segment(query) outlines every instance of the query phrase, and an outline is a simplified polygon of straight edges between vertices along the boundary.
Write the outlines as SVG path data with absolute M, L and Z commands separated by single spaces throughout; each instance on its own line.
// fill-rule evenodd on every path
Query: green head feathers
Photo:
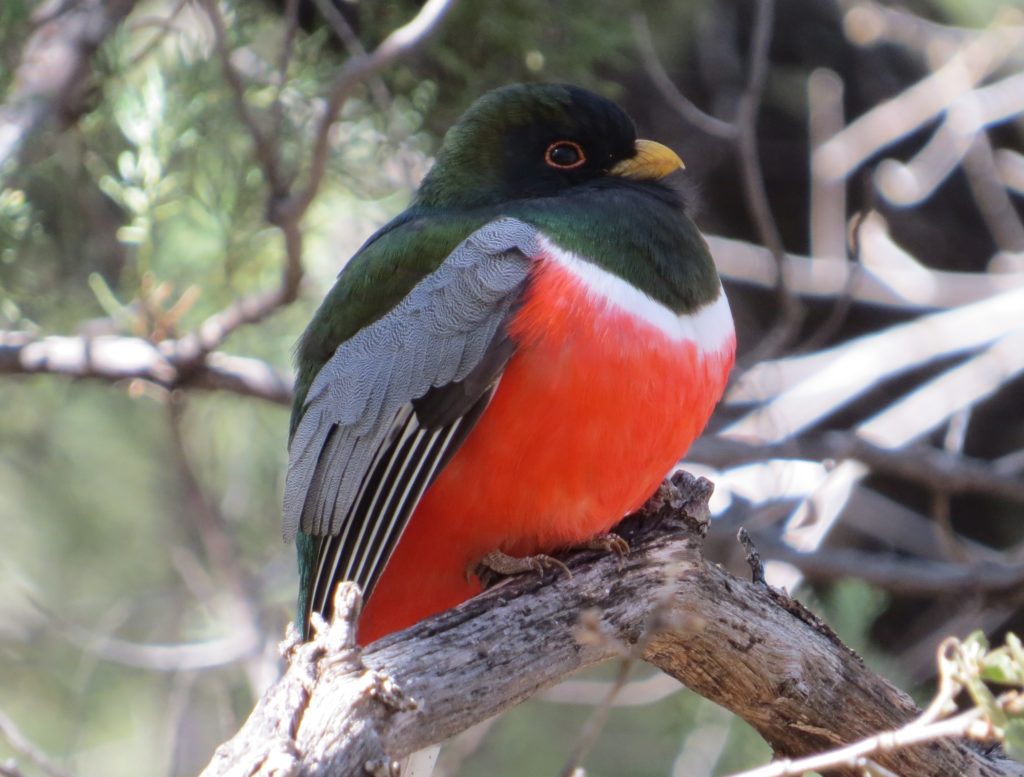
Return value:
M 575 86 L 547 84 L 517 84 L 491 91 L 477 100 L 448 132 L 434 166 L 419 189 L 416 203 L 431 207 L 477 207 L 513 200 L 554 195 L 566 188 L 607 174 L 618 163 L 636 156 L 636 129 L 630 118 L 613 102 Z

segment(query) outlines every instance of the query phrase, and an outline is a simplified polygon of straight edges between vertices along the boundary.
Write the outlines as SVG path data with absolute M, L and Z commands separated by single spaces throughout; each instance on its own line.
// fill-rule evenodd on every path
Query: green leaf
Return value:
M 1006 753 L 1012 758 L 1020 762 L 1024 762 L 1024 719 L 1013 719 L 1008 722 L 1004 729 L 1004 744 Z
M 987 681 L 1007 685 L 1024 685 L 1024 664 L 1020 663 L 1005 650 L 998 650 L 985 657 L 982 668 L 981 677 Z
M 1005 685 L 1020 684 L 1020 672 L 1004 653 L 987 657 L 980 677 L 986 681 Z

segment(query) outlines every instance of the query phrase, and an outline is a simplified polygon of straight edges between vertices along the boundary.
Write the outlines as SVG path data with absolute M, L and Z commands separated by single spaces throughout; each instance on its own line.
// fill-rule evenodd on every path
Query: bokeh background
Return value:
M 431 38 L 349 90 L 329 134 L 326 167 L 302 220 L 282 221 L 276 206 L 307 185 L 318 128 L 338 73 L 421 10 L 414 1 L 6 0 L 0 6 L 0 724 L 0 759 L 7 775 L 185 775 L 197 773 L 281 670 L 276 647 L 292 614 L 297 577 L 279 529 L 292 346 L 339 269 L 367 235 L 406 205 L 446 127 L 482 91 L 514 80 L 567 80 L 621 101 L 646 135 L 674 146 L 688 164 L 678 182 L 718 258 L 739 330 L 741 359 L 728 398 L 686 464 L 719 484 L 708 554 L 744 574 L 735 529 L 746 525 L 769 561 L 769 580 L 795 591 L 880 672 L 926 701 L 940 638 L 983 629 L 995 640 L 1024 622 L 1024 5 L 993 0 L 918 0 L 897 5 L 855 0 L 581 0 L 454 3 Z M 623 693 L 587 766 L 589 775 L 723 775 L 767 761 L 771 752 L 743 722 L 641 666 Z M 615 669 L 605 667 L 481 725 L 446 747 L 440 775 L 556 774 Z M 219 314 L 242 311 L 230 327 Z

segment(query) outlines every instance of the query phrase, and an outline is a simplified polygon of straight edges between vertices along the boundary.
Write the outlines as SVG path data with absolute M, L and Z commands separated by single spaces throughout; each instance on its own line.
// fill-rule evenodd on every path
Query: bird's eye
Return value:
M 574 141 L 562 140 L 549 145 L 545 153 L 545 161 L 549 166 L 559 169 L 565 170 L 577 168 L 585 163 L 586 157 L 580 145 Z

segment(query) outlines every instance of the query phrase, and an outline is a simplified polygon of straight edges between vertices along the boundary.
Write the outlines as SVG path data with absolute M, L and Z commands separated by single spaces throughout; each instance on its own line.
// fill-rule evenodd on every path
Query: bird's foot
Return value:
M 600 534 L 588 540 L 577 547 L 581 549 L 599 551 L 607 553 L 615 553 L 618 557 L 621 565 L 622 560 L 628 555 L 631 549 L 629 543 L 621 536 L 613 532 Z
M 543 554 L 521 557 L 512 556 L 498 550 L 486 554 L 473 568 L 467 568 L 467 580 L 471 574 L 476 574 L 485 589 L 490 587 L 497 583 L 501 578 L 513 575 L 532 572 L 543 578 L 548 569 L 554 569 L 565 573 L 568 578 L 572 580 L 572 572 L 565 563 L 551 556 Z

